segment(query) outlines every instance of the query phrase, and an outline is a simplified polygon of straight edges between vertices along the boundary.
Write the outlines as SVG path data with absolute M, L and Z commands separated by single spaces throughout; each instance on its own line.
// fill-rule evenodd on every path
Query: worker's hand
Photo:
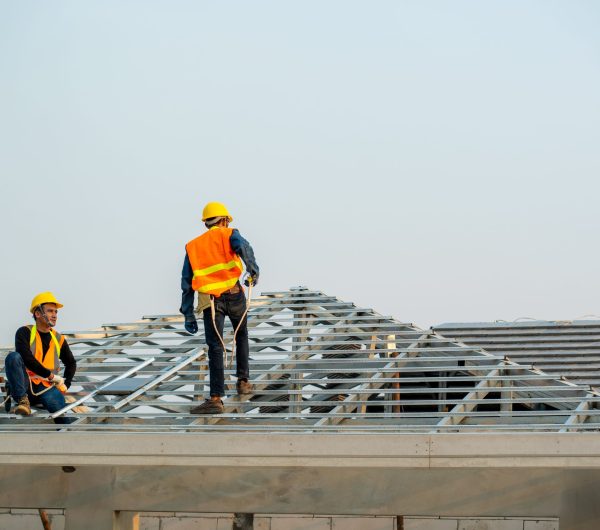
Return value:
M 191 320 L 186 319 L 184 325 L 187 332 L 193 335 L 198 332 L 198 328 L 197 321 L 194 319 L 189 319 Z
M 63 385 L 64 385 L 64 378 L 61 376 L 57 374 L 54 374 L 53 379 L 52 377 L 51 383 L 58 387 L 58 386 Z
M 258 281 L 258 274 L 254 274 L 254 275 L 248 275 L 244 281 L 244 285 L 248 287 L 248 286 L 253 285 L 251 286 L 256 286 Z

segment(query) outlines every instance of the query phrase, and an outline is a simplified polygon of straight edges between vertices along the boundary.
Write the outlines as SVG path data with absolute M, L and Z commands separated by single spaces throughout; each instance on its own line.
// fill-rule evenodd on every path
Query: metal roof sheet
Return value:
M 447 323 L 431 327 L 435 331 L 444 336 L 470 346 L 483 348 L 488 352 L 506 357 L 518 363 L 530 364 L 556 377 L 561 377 L 585 387 L 600 387 L 600 320 L 576 320 L 567 321 L 484 322 L 472 323 Z

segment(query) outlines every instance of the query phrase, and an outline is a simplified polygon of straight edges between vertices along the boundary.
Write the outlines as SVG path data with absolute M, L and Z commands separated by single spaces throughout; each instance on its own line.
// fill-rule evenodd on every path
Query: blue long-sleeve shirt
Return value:
M 186 251 L 183 265 L 181 277 L 182 301 L 180 311 L 184 316 L 186 320 L 194 320 L 194 291 L 192 287 L 193 271 Z M 245 265 L 247 273 L 257 279 L 259 275 L 259 268 L 256 262 L 253 250 L 248 241 L 243 238 L 237 229 L 234 228 L 229 240 L 232 250 L 242 259 Z

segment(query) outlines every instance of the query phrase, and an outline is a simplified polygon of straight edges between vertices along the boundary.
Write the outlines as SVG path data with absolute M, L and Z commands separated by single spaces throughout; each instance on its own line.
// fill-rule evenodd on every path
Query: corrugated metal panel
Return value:
M 506 356 L 516 362 L 530 364 L 553 375 L 566 378 L 575 383 L 586 386 L 600 387 L 600 320 L 581 320 L 579 321 L 547 321 L 472 323 L 448 323 L 435 326 L 432 329 L 444 336 L 471 346 L 480 347 L 491 353 Z

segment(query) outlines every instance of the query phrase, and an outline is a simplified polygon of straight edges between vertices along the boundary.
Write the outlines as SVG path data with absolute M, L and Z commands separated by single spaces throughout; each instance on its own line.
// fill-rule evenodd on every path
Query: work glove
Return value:
M 51 381 L 50 382 L 56 386 L 64 385 L 64 378 L 61 376 L 55 373 Z
M 256 286 L 258 281 L 258 274 L 252 274 L 254 275 L 249 275 L 245 278 L 244 283 L 244 285 L 248 287 L 248 286 L 253 285 L 251 286 Z
M 184 325 L 187 332 L 193 335 L 198 332 L 198 328 L 197 322 L 195 319 L 187 320 L 186 318 Z

